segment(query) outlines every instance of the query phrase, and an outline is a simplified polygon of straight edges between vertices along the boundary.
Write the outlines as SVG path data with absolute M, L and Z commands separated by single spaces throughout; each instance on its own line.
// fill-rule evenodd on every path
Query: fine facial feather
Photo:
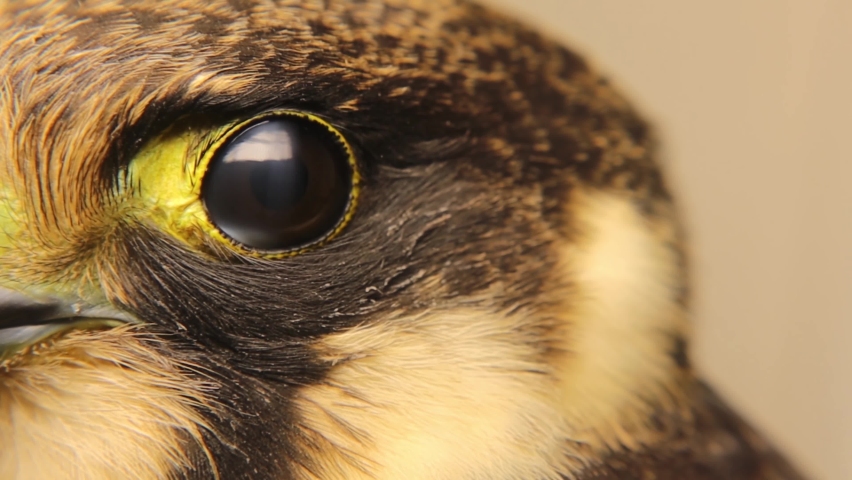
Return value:
M 84 478 L 93 480 L 123 478 L 153 479 L 164 478 L 164 473 L 185 468 L 197 460 L 213 466 L 213 460 L 207 456 L 202 430 L 210 428 L 201 411 L 215 409 L 209 398 L 215 392 L 213 384 L 200 382 L 186 374 L 193 365 L 181 365 L 156 351 L 158 340 L 133 328 L 122 327 L 112 330 L 77 332 L 40 345 L 0 363 L 0 453 L 0 479 L 45 479 Z
M 463 1 L 374 0 L 226 1 L 177 0 L 166 2 L 0 2 L 0 233 L 0 283 L 116 304 L 140 318 L 157 348 L 141 347 L 128 329 L 62 338 L 47 351 L 68 362 L 41 364 L 36 356 L 20 358 L 1 374 L 3 393 L 16 394 L 31 379 L 61 375 L 83 408 L 60 412 L 77 424 L 102 402 L 78 390 L 86 386 L 109 396 L 116 385 L 137 402 L 111 404 L 118 425 L 80 448 L 115 442 L 138 446 L 138 434 L 156 437 L 138 457 L 93 455 L 75 468 L 107 474 L 137 467 L 150 476 L 245 478 L 609 478 L 646 469 L 658 478 L 683 478 L 691 464 L 675 470 L 658 458 L 716 457 L 711 443 L 693 441 L 678 451 L 675 440 L 702 438 L 701 418 L 716 418 L 686 361 L 687 286 L 680 233 L 645 123 L 613 89 L 578 57 L 509 20 Z M 132 190 L 119 188 L 129 165 L 145 143 L 182 121 L 200 126 L 241 119 L 276 107 L 309 112 L 336 126 L 352 142 L 365 176 L 361 202 L 349 228 L 328 245 L 296 257 L 277 260 L 245 258 L 204 238 L 209 248 L 194 249 L 169 237 L 157 220 L 130 206 Z M 729 440 L 725 458 L 749 458 L 714 478 L 755 479 L 765 462 L 778 460 L 752 445 L 747 428 L 736 422 L 720 427 Z M 11 457 L 2 449 L 0 463 L 27 477 L 75 475 Z M 55 400 L 35 393 L 9 413 L 27 418 Z M 31 420 L 8 431 L 28 442 L 50 433 Z M 119 366 L 84 359 L 121 348 Z M 144 411 L 153 423 L 123 430 L 121 420 L 137 418 Z M 84 338 L 92 350 L 61 348 Z

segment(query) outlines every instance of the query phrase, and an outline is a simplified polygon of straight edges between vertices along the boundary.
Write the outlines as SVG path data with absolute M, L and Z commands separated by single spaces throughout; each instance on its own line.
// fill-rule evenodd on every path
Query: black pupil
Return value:
M 323 125 L 310 119 L 293 116 L 268 119 L 248 126 L 222 146 L 212 159 L 203 181 L 202 197 L 210 218 L 223 233 L 253 250 L 289 250 L 318 241 L 334 229 L 345 214 L 352 184 L 348 154 L 338 138 Z

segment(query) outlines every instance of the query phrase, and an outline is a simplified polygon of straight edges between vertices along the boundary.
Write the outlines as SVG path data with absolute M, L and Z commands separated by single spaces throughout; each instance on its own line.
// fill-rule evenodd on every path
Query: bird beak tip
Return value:
M 109 305 L 90 305 L 79 300 L 70 302 L 54 298 L 32 296 L 18 291 L 0 287 L 0 360 L 7 358 L 16 352 L 54 336 L 73 330 L 110 328 L 129 323 L 139 323 L 132 316 Z

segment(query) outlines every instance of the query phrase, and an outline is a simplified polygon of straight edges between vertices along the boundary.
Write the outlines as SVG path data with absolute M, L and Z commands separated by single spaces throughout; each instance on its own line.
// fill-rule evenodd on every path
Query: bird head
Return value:
M 158 2 L 0 2 L 0 471 L 2 478 L 554 478 L 571 474 L 600 452 L 647 440 L 659 409 L 677 410 L 679 386 L 690 379 L 685 355 L 687 291 L 682 241 L 673 205 L 658 167 L 652 135 L 643 119 L 582 58 L 501 15 L 463 1 L 374 0 L 276 1 L 174 0 Z

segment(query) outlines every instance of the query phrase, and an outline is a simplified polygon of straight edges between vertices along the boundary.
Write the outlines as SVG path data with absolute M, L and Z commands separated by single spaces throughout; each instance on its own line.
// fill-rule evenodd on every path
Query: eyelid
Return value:
M 189 146 L 185 160 L 186 170 L 194 187 L 200 189 L 201 180 L 205 173 L 211 157 L 217 146 L 225 142 L 233 131 L 237 129 L 242 122 L 235 122 L 225 126 L 205 132 L 197 137 Z

